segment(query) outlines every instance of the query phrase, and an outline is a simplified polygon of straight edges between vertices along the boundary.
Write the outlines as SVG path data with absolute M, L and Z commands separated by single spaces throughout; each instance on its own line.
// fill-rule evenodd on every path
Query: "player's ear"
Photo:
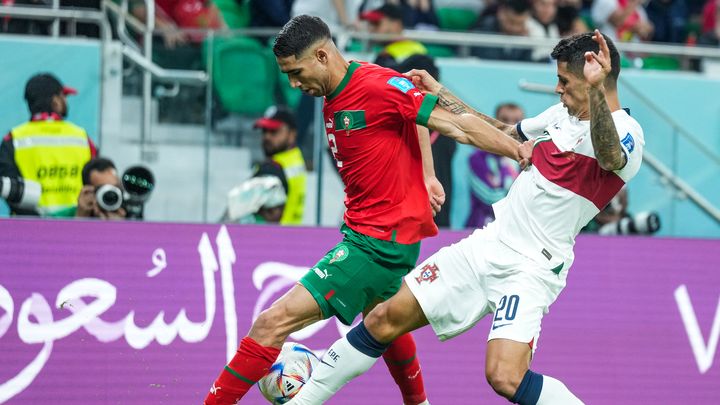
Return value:
M 328 55 L 329 57 L 327 50 L 321 47 L 319 47 L 316 51 L 315 55 L 318 61 L 323 64 L 327 64 L 328 62 Z

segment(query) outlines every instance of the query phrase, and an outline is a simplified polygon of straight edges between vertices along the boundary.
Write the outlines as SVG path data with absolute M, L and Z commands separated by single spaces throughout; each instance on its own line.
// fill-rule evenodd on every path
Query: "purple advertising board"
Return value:
M 341 237 L 337 229 L 144 223 L 6 220 L 0 221 L 0 404 L 200 404 L 212 382 L 249 327 L 253 318 L 295 283 Z M 575 261 L 568 278 L 568 285 L 545 318 L 532 369 L 559 378 L 588 404 L 703 404 L 720 403 L 720 361 L 716 356 L 720 331 L 720 240 L 579 237 Z M 441 344 L 428 327 L 415 333 L 429 399 L 436 405 L 459 403 L 507 404 L 506 400 L 495 396 L 484 377 L 484 353 L 490 318 L 463 335 Z M 401 404 L 400 394 L 381 360 L 367 373 L 343 388 L 329 404 Z M 320 352 L 349 329 L 332 318 L 295 333 L 289 338 Z M 446 232 L 424 242 L 421 257 L 426 257 L 442 246 L 462 238 L 468 233 Z M 242 403 L 266 403 L 254 387 Z

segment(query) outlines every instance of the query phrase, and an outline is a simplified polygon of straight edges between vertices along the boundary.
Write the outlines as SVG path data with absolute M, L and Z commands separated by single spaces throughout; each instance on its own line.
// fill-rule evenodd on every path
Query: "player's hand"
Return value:
M 435 95 L 439 92 L 442 87 L 442 85 L 437 81 L 425 70 L 414 69 L 410 71 L 403 74 L 406 77 L 411 80 L 416 87 L 421 91 Z
M 602 86 L 605 79 L 611 71 L 611 67 L 610 52 L 607 43 L 599 30 L 596 29 L 593 36 L 593 40 L 599 44 L 599 53 L 589 51 L 585 53 L 585 63 L 583 73 L 586 80 L 591 86 L 597 88 Z
M 433 212 L 433 216 L 437 215 L 441 210 L 442 206 L 445 201 L 445 194 L 443 186 L 435 176 L 428 176 L 425 180 L 427 190 L 429 197 L 430 205 Z
M 532 165 L 532 154 L 534 147 L 534 140 L 529 140 L 522 143 L 518 146 L 519 162 L 520 166 L 522 170 L 526 170 L 530 166 Z

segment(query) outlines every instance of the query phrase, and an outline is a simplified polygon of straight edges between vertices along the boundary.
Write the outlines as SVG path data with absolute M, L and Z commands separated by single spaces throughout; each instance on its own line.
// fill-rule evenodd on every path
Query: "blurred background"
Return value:
M 623 58 L 619 89 L 621 102 L 643 126 L 646 142 L 645 161 L 639 174 L 586 230 L 603 234 L 639 233 L 678 237 L 720 238 L 720 65 L 718 0 L 401 0 L 388 2 L 368 0 L 163 0 L 14 0 L 0 5 L 0 52 L 6 57 L 5 74 L 0 77 L 0 127 L 7 131 L 30 119 L 25 97 L 26 82 L 37 73 L 48 72 L 78 93 L 67 97 L 67 120 L 83 128 L 100 155 L 113 161 L 125 192 L 129 191 L 127 169 L 138 165 L 151 171 L 151 187 L 142 199 L 141 218 L 152 221 L 195 222 L 278 222 L 289 225 L 338 226 L 342 221 L 343 187 L 329 156 L 320 114 L 322 100 L 299 94 L 279 71 L 271 50 L 274 34 L 295 14 L 315 14 L 327 21 L 346 58 L 374 62 L 402 71 L 417 67 L 432 70 L 447 87 L 478 110 L 510 123 L 535 115 L 560 100 L 554 95 L 555 65 L 548 55 L 560 37 L 597 28 L 614 38 Z M 514 163 L 435 136 L 435 165 L 450 199 L 437 224 L 458 230 L 482 225 L 492 218 L 487 206 L 503 196 L 517 173 Z M 253 181 L 254 177 L 275 175 L 281 182 Z M 3 203 L 2 216 L 21 213 Z

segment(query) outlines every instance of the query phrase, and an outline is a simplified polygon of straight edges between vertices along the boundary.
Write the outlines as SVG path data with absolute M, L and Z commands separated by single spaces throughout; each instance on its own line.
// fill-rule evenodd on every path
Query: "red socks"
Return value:
M 404 404 L 409 405 L 416 405 L 421 403 L 426 400 L 422 375 L 419 362 L 416 355 L 416 346 L 413 337 L 409 332 L 394 340 L 383 355 L 386 364 L 391 374 L 401 390 Z
M 254 384 L 266 374 L 280 353 L 280 349 L 269 347 L 264 347 L 251 338 L 246 336 L 242 340 L 235 355 L 214 383 L 204 402 L 205 405 L 234 405 L 243 397 Z

